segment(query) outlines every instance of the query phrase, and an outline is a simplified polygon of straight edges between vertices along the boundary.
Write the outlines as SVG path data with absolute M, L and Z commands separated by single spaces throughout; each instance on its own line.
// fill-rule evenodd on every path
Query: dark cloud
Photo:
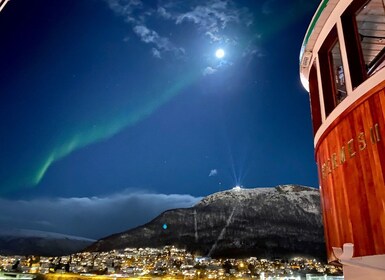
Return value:
M 160 59 L 161 57 L 160 51 L 158 49 L 154 48 L 152 48 L 152 52 L 153 56 Z
M 204 76 L 213 74 L 218 71 L 217 69 L 209 66 L 205 68 L 202 73 Z
M 127 22 L 132 22 L 137 23 L 137 19 L 134 15 L 135 11 L 142 8 L 143 7 L 143 3 L 139 0 L 107 0 L 107 2 L 110 8 L 116 13 L 124 17 Z
M 211 42 L 216 42 L 237 45 L 236 39 L 225 35 L 224 29 L 231 23 L 240 24 L 248 26 L 252 23 L 252 15 L 247 8 L 238 8 L 233 1 L 227 0 L 191 1 L 186 2 L 170 1 L 161 1 L 156 9 L 152 7 L 147 7 L 139 0 L 106 0 L 110 8 L 117 14 L 125 18 L 126 21 L 132 24 L 133 31 L 138 35 L 143 42 L 155 45 L 159 53 L 154 56 L 159 58 L 162 52 L 174 52 L 178 55 L 184 54 L 184 49 L 175 45 L 168 37 L 159 34 L 159 31 L 149 27 L 147 22 L 150 17 L 156 15 L 161 19 L 172 21 L 175 25 L 179 25 L 185 22 L 194 24 L 202 34 L 206 36 Z
M 179 56 L 184 53 L 184 49 L 176 46 L 166 37 L 161 35 L 156 31 L 146 26 L 146 19 L 151 16 L 152 16 L 153 12 L 150 8 L 145 9 L 143 3 L 139 0 L 106 0 L 110 8 L 117 14 L 125 18 L 126 21 L 132 25 L 132 29 L 138 36 L 143 42 L 153 44 L 156 46 L 154 53 L 154 48 L 152 49 L 152 53 L 154 57 L 161 58 L 161 52 L 172 52 Z
M 214 176 L 216 176 L 218 173 L 217 169 L 212 169 L 209 174 L 209 177 Z
M 195 7 L 190 11 L 183 13 L 176 17 L 176 23 L 178 24 L 184 21 L 190 21 L 198 25 L 202 28 L 206 30 L 210 30 L 217 33 L 220 29 L 224 29 L 229 22 L 239 22 L 239 15 L 238 10 L 232 9 L 228 9 L 228 1 L 208 1 L 203 5 L 199 5 Z
M 144 25 L 137 25 L 133 27 L 133 31 L 138 35 L 143 42 L 147 43 L 151 43 L 155 45 L 157 47 L 152 49 L 152 52 L 155 57 L 160 58 L 161 54 L 160 50 L 165 51 L 171 51 L 177 53 L 183 53 L 183 49 L 175 47 L 169 40 L 168 38 L 160 36 L 156 31 L 152 30 L 151 30 Z
M 235 38 L 231 38 L 225 35 L 223 31 L 230 23 L 243 24 L 249 26 L 252 22 L 252 14 L 245 8 L 237 8 L 233 1 L 225 0 L 212 0 L 208 1 L 192 2 L 192 4 L 186 8 L 186 6 L 181 6 L 185 9 L 181 9 L 180 5 L 172 4 L 172 2 L 164 3 L 162 7 L 158 8 L 158 14 L 166 19 L 170 19 L 174 20 L 176 24 L 180 24 L 184 22 L 190 22 L 198 26 L 198 29 L 213 42 L 236 43 Z
M 172 17 L 172 16 L 169 12 L 168 13 L 164 7 L 158 7 L 157 12 L 160 16 L 166 19 L 171 19 Z
M 176 28 L 185 29 L 187 24 L 195 28 L 201 39 L 203 37 L 211 44 L 219 45 L 223 47 L 229 46 L 237 51 L 233 51 L 233 56 L 228 59 L 213 60 L 204 55 L 205 62 L 203 63 L 201 73 L 205 76 L 211 75 L 226 67 L 230 66 L 237 58 L 246 59 L 248 64 L 256 57 L 261 57 L 262 55 L 257 46 L 261 35 L 254 34 L 251 43 L 245 44 L 239 40 L 239 36 L 233 33 L 234 30 L 242 30 L 247 33 L 251 31 L 250 25 L 253 23 L 253 15 L 248 8 L 240 6 L 236 1 L 230 0 L 215 0 L 199 1 L 195 0 L 187 1 L 160 0 L 150 5 L 138 0 L 105 0 L 113 11 L 118 15 L 124 18 L 130 25 L 133 31 L 140 39 L 143 42 L 151 45 L 150 51 L 153 57 L 158 59 L 175 58 L 182 60 L 186 58 L 186 50 L 180 45 L 183 40 L 164 29 L 161 29 L 162 24 L 156 25 L 160 21 L 166 21 Z M 264 6 L 268 8 L 273 0 L 267 0 Z M 195 51 L 188 49 L 188 56 Z
M 168 209 L 190 207 L 201 199 L 190 195 L 170 194 L 161 194 L 140 192 L 132 191 L 134 192 L 125 191 L 125 192 L 109 196 L 101 197 L 82 197 L 46 199 L 18 200 L 12 200 L 0 199 L 0 228 L 22 228 L 55 232 L 72 235 L 96 239 L 146 223 L 162 212 Z

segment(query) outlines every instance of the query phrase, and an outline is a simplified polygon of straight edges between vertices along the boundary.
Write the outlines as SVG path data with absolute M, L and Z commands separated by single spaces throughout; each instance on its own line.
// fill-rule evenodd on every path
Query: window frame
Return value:
M 356 16 L 357 11 L 361 9 L 369 0 L 355 0 L 341 16 L 341 22 L 342 24 L 345 43 L 345 48 L 348 61 L 352 86 L 353 90 L 361 84 L 369 77 L 365 68 L 365 63 L 357 25 Z
M 333 58 L 332 54 L 332 50 L 336 43 L 339 42 L 338 34 L 336 24 L 330 31 L 318 52 L 318 57 L 320 61 L 320 66 L 319 68 L 321 77 L 322 91 L 324 104 L 325 116 L 326 118 L 337 106 L 337 90 L 336 85 L 334 79 Z M 342 53 L 342 48 L 340 42 L 340 50 Z M 345 65 L 342 66 L 345 68 Z
M 318 77 L 318 69 L 315 63 L 311 66 L 309 73 L 309 96 L 310 100 L 311 112 L 313 128 L 313 136 L 315 136 L 322 123 L 321 103 L 320 98 L 319 84 Z
M 358 14 L 371 0 L 354 0 L 351 4 L 345 11 L 341 16 L 341 22 L 343 27 L 346 52 L 348 58 L 351 81 L 353 90 L 356 88 L 371 76 L 378 70 L 378 65 L 381 65 L 385 60 L 385 47 L 377 54 L 381 58 L 371 61 L 369 64 L 370 67 L 367 69 L 361 42 L 361 36 L 358 29 L 357 22 L 356 18 Z M 384 10 L 384 17 L 385 15 L 385 8 Z

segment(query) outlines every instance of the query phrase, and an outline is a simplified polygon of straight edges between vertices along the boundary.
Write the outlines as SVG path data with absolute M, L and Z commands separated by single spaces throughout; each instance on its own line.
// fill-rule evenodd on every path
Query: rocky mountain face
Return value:
M 0 255 L 29 255 L 52 256 L 58 256 L 71 254 L 79 251 L 92 244 L 95 240 L 72 236 L 55 233 L 30 230 L 0 230 Z
M 320 195 L 317 189 L 293 185 L 284 185 L 273 188 L 262 188 L 248 189 L 238 188 L 213 194 L 204 198 L 197 204 L 190 208 L 176 209 L 165 211 L 153 220 L 144 225 L 121 233 L 115 234 L 99 240 L 85 250 L 90 251 L 106 251 L 131 247 L 159 247 L 167 245 L 173 245 L 184 248 L 201 255 L 207 255 L 213 257 L 239 257 L 252 256 L 268 258 L 277 258 L 299 256 L 309 256 L 324 260 L 326 256 L 320 207 Z

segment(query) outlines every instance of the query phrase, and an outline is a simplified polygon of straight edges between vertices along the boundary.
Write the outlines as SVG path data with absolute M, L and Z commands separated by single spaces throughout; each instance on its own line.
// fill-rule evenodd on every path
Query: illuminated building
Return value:
M 328 258 L 329 262 L 338 260 L 343 264 L 345 279 L 385 279 L 385 90 L 385 0 L 323 0 L 313 18 L 305 36 L 300 55 L 300 69 L 301 81 L 310 94 L 310 98 L 314 135 L 315 158 L 317 163 L 323 211 Z

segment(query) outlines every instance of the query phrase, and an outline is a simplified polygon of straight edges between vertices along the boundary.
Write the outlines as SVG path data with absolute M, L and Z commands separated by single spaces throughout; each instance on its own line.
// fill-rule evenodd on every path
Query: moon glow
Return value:
M 218 58 L 223 58 L 225 54 L 224 50 L 222 49 L 217 49 L 215 53 L 215 56 Z

